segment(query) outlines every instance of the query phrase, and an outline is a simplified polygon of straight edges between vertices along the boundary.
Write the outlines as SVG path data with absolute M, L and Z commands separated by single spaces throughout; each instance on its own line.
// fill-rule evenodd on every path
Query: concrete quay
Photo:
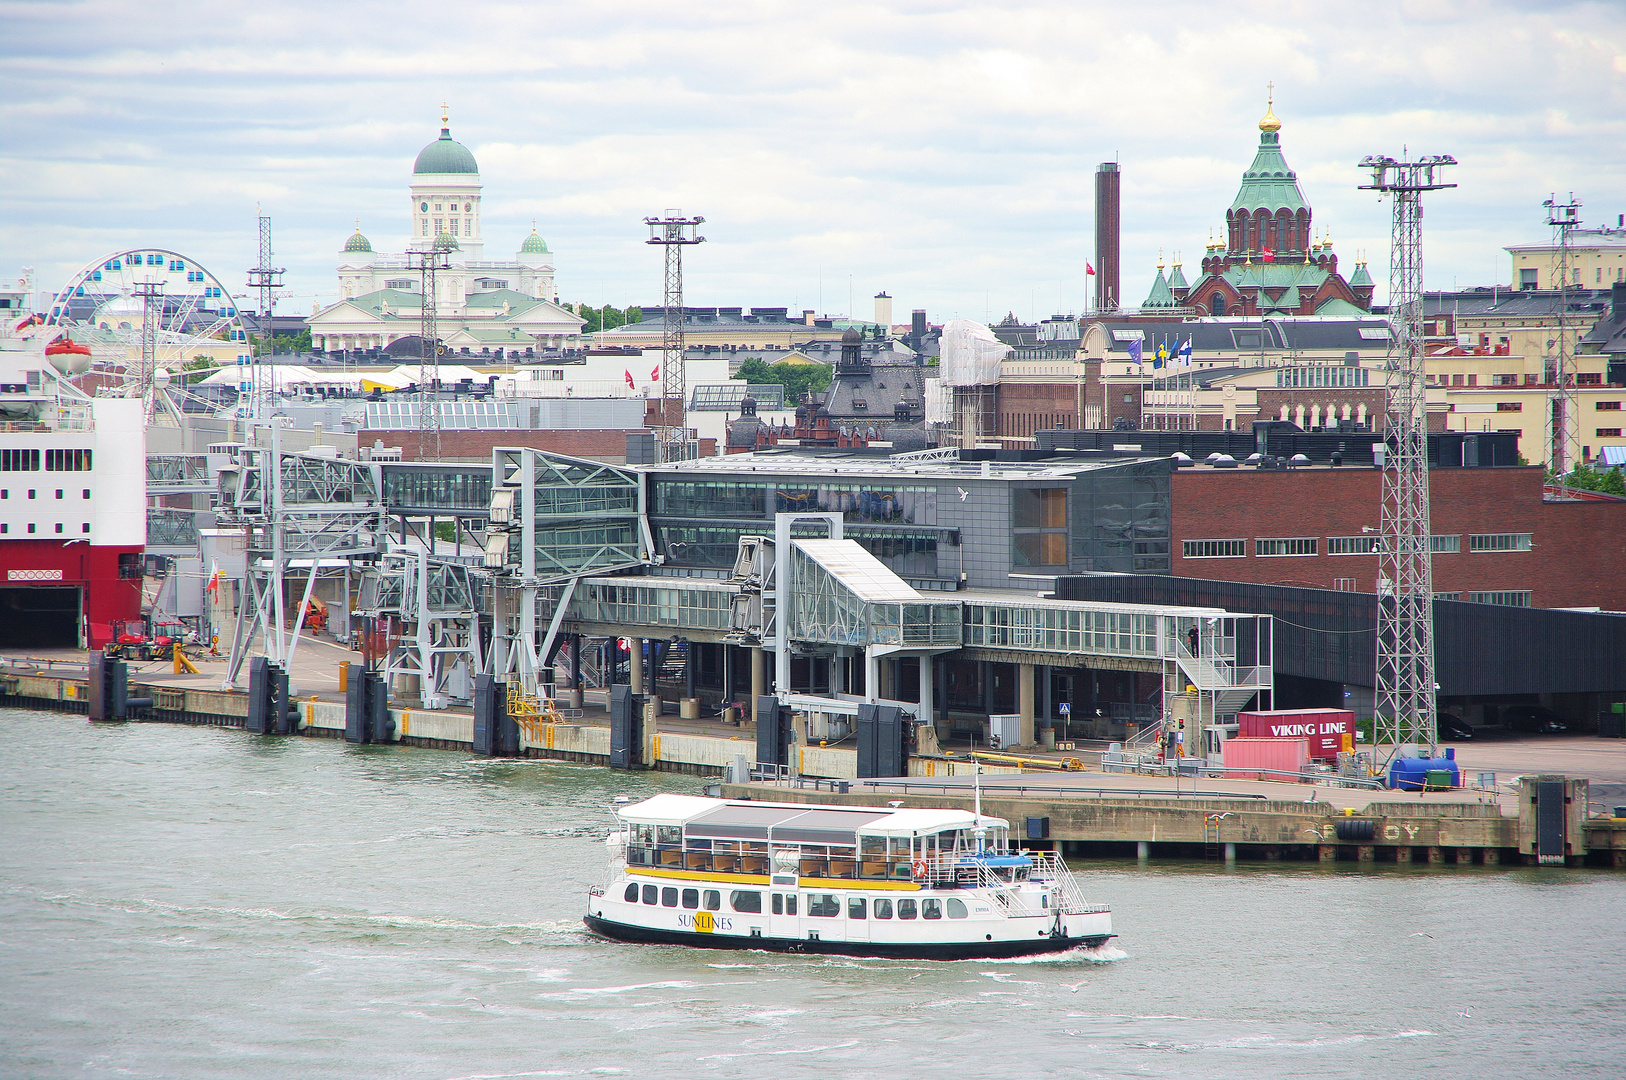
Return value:
M 1412 794 L 1324 784 L 1033 769 L 1005 763 L 983 766 L 983 811 L 1007 819 L 1023 842 L 1081 858 L 1197 858 L 1454 865 L 1522 865 L 1536 861 L 1536 782 L 1555 777 L 1526 775 L 1515 785 Z M 725 797 L 883 806 L 898 800 L 911 806 L 970 808 L 973 799 L 970 761 L 950 755 L 910 758 L 908 778 L 858 780 L 855 748 L 796 744 L 793 781 L 715 785 Z M 1465 749 L 1465 777 L 1491 762 L 1506 776 L 1516 760 L 1567 768 L 1562 865 L 1626 868 L 1626 819 L 1603 814 L 1579 773 L 1592 764 L 1601 794 L 1616 795 L 1626 778 L 1626 748 L 1616 740 L 1583 740 L 1598 746 L 1561 746 L 1552 740 L 1525 753 L 1514 740 Z M 752 729 L 662 715 L 647 738 L 645 758 L 654 769 L 723 778 L 740 757 L 755 758 Z M 144 720 L 243 727 L 249 702 L 243 690 L 219 690 L 219 673 L 207 667 L 201 676 L 146 670 L 132 675 L 132 694 L 154 699 Z M 0 666 L 0 704 L 84 714 L 88 698 L 81 654 Z M 521 757 L 610 765 L 610 730 L 604 709 L 588 707 L 579 721 L 531 726 L 521 731 Z M 392 708 L 396 741 L 404 745 L 473 752 L 473 717 L 471 711 Z M 307 694 L 298 702 L 300 735 L 344 739 L 345 711 L 334 664 L 331 690 Z M 1030 837 L 1029 818 L 1044 824 Z M 313 685 L 312 673 L 300 675 L 304 688 Z

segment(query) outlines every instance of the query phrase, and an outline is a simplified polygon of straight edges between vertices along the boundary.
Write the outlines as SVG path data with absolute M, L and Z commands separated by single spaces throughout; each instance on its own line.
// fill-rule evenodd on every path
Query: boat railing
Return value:
M 1022 852 L 1031 862 L 1030 867 L 993 866 L 981 859 L 961 853 L 918 859 L 913 863 L 913 879 L 927 885 L 986 889 L 1005 915 L 1016 917 L 1095 913 L 1111 910 L 1086 899 L 1073 874 L 1058 855 L 1052 852 Z M 1026 882 L 1015 879 L 1014 869 L 1027 869 L 1027 882 L 1047 886 L 1050 894 L 1049 906 L 1035 906 L 1024 899 L 1019 887 Z

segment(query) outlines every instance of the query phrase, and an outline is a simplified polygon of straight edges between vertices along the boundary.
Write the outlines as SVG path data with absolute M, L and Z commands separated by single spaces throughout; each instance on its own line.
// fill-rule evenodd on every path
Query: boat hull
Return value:
M 588 929 L 604 937 L 627 942 L 683 945 L 703 948 L 839 955 L 896 959 L 955 960 L 1007 958 L 1059 952 L 1102 945 L 1115 935 L 1084 937 L 1043 936 L 1030 940 L 900 943 L 885 943 L 722 935 L 639 926 L 590 915 L 583 916 Z

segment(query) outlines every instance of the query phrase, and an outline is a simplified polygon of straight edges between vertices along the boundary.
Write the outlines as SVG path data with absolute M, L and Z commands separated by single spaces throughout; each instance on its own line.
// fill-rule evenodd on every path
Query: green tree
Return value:
M 311 334 L 307 327 L 297 334 L 291 335 L 278 334 L 274 336 L 273 341 L 276 352 L 290 352 L 305 353 L 311 351 Z
M 205 371 L 214 369 L 219 367 L 218 363 L 208 355 L 198 354 L 184 365 L 183 370 L 188 371 Z
M 833 377 L 833 366 L 822 364 L 799 364 L 782 362 L 771 366 L 757 357 L 751 357 L 742 362 L 737 372 L 732 378 L 756 385 L 779 384 L 785 388 L 785 399 L 788 405 L 795 405 L 807 391 L 821 393 L 829 387 Z
M 574 309 L 585 322 L 582 333 L 594 333 L 641 321 L 642 308 L 634 306 L 624 310 L 608 305 L 598 308 L 585 304 L 575 304 Z

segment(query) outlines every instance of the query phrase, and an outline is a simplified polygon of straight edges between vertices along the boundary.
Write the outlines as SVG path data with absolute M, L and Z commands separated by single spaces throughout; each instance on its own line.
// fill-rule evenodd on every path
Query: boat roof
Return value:
M 732 800 L 670 794 L 662 794 L 620 809 L 621 819 L 640 824 L 684 826 L 689 836 L 723 839 L 776 840 L 799 843 L 850 843 L 853 835 L 912 836 L 975 827 L 978 820 L 970 811 L 951 809 L 889 809 Z M 983 815 L 980 823 L 986 828 L 1007 828 L 1007 820 Z

